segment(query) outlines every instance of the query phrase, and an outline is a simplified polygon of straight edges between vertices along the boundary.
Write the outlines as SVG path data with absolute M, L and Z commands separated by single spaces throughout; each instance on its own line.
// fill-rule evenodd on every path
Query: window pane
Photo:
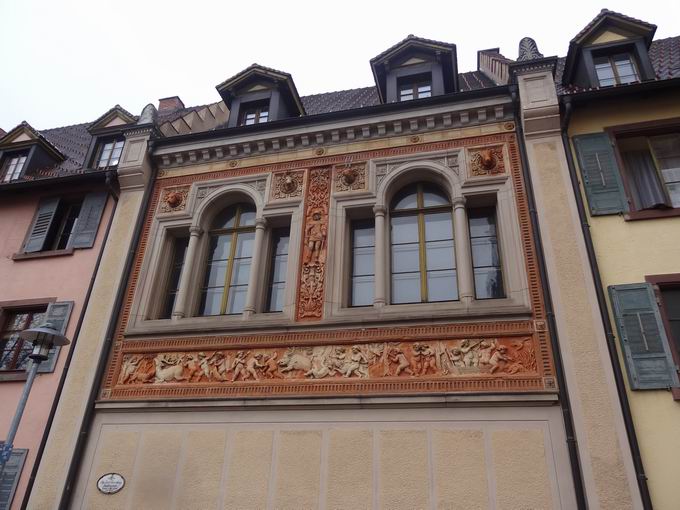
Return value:
M 500 261 L 498 253 L 497 241 L 495 237 L 490 237 L 486 238 L 475 238 L 471 239 L 471 243 L 472 255 L 475 267 L 486 266 L 493 266 L 497 267 L 500 265 Z
M 352 306 L 369 306 L 373 304 L 373 298 L 374 278 L 372 274 L 369 276 L 357 276 L 352 278 L 352 287 L 351 302 Z
M 475 287 L 475 295 L 477 299 L 504 298 L 500 256 L 496 231 L 496 212 L 494 207 L 470 209 L 468 213 L 472 259 L 474 271 Z
M 229 257 L 231 249 L 231 240 L 232 236 L 230 233 L 226 235 L 221 235 L 211 236 L 210 241 L 208 260 L 225 260 Z
M 374 274 L 374 247 L 363 247 L 361 248 L 355 248 L 353 256 L 353 275 L 370 275 Z
M 247 286 L 249 278 L 251 263 L 251 258 L 246 258 L 244 259 L 238 259 L 234 260 L 232 274 L 232 278 L 231 285 L 245 285 Z
M 250 257 L 252 255 L 252 251 L 254 242 L 255 232 L 245 232 L 243 233 L 239 233 L 237 239 L 236 254 L 236 258 Z
M 423 184 L 423 207 L 432 207 L 448 205 L 450 204 L 448 197 L 438 188 L 434 186 L 427 184 Z
M 442 240 L 447 239 L 453 239 L 452 222 L 452 213 L 447 211 L 442 213 L 428 214 L 424 215 L 425 229 L 425 235 L 426 241 Z
M 435 241 L 426 244 L 426 265 L 428 270 L 453 269 L 455 266 L 455 260 L 453 246 L 453 241 Z
M 405 209 L 413 209 L 417 207 L 417 189 L 415 185 L 413 185 L 403 189 L 393 198 L 392 203 L 392 209 L 398 210 Z
M 492 236 L 496 235 L 495 217 L 489 214 L 478 214 L 470 213 L 469 222 L 470 236 L 474 238 L 477 237 Z
M 237 287 L 231 287 L 229 290 L 227 314 L 237 314 L 242 312 L 245 305 L 247 289 L 247 286 L 239 286 Z
M 420 271 L 419 256 L 419 244 L 405 244 L 403 245 L 394 245 L 392 248 L 392 272 L 396 273 L 416 271 Z
M 421 301 L 420 288 L 420 273 L 407 273 L 403 274 L 392 274 L 392 303 L 415 303 Z
M 457 277 L 455 270 L 446 270 L 444 271 L 429 271 L 427 274 L 427 279 L 428 301 L 430 302 L 458 300 Z
M 221 311 L 221 305 L 223 292 L 223 288 L 219 288 L 215 289 L 207 289 L 202 292 L 201 303 L 199 308 L 200 312 L 199 313 L 204 316 L 211 315 L 219 315 Z
M 204 287 L 223 287 L 225 284 L 227 269 L 228 261 L 220 261 L 214 262 L 208 265 Z
M 418 242 L 418 227 L 417 216 L 400 216 L 391 218 L 391 236 L 392 244 L 396 244 L 414 242 Z
M 355 247 L 359 247 L 374 246 L 375 238 L 375 230 L 372 225 L 372 221 L 369 227 L 362 223 L 357 222 L 356 224 L 353 224 L 352 233 L 352 245 Z
M 256 213 L 255 208 L 249 205 L 241 205 L 241 212 L 239 220 L 239 226 L 241 227 L 246 226 L 250 226 L 255 225 L 255 221 Z
M 614 73 L 610 62 L 609 61 L 608 57 L 603 57 L 595 59 L 595 68 L 599 83 L 601 87 L 607 86 L 611 86 L 616 84 Z
M 287 262 L 287 255 L 279 255 L 275 257 L 273 266 L 271 282 L 284 282 L 286 278 Z
M 502 298 L 504 295 L 502 279 L 502 275 L 500 269 L 494 268 L 477 268 L 474 270 L 475 288 L 476 299 Z
M 230 206 L 217 214 L 213 220 L 211 224 L 211 229 L 225 229 L 234 227 L 235 223 L 236 216 L 237 206 Z
M 630 55 L 618 55 L 613 58 L 615 63 L 618 75 L 619 75 L 619 83 L 623 83 L 622 84 L 634 82 L 638 80 L 637 74 L 631 59 Z
M 268 307 L 268 311 L 272 312 L 283 311 L 284 299 L 285 283 L 276 283 L 272 285 L 270 292 L 270 297 Z

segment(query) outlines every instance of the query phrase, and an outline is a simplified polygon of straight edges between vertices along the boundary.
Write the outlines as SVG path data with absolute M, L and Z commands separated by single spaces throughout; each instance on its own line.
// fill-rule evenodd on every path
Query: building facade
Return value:
M 637 475 L 634 433 L 626 428 L 626 408 L 619 396 L 593 279 L 563 143 L 556 76 L 561 60 L 542 56 L 531 39 L 523 39 L 516 62 L 493 49 L 478 52 L 478 71 L 458 73 L 455 45 L 411 36 L 370 60 L 376 86 L 300 98 L 290 74 L 255 64 L 217 86 L 221 100 L 209 106 L 186 108 L 178 98 L 162 99 L 157 113 L 151 105 L 125 134 L 126 143 L 118 169 L 121 195 L 92 294 L 98 304 L 88 310 L 74 355 L 28 507 L 36 508 L 643 508 L 645 484 Z M 110 488 L 104 483 L 111 474 L 124 484 Z

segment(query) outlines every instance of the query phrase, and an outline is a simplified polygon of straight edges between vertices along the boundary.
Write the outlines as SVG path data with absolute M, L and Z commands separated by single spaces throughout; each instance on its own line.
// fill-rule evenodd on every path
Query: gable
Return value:
M 587 45 L 591 45 L 608 43 L 627 40 L 635 37 L 635 33 L 622 29 L 609 28 L 611 29 L 602 30 L 595 33 L 585 39 L 583 44 Z
M 27 141 L 31 141 L 36 139 L 35 137 L 31 136 L 25 131 L 21 132 L 20 132 L 15 136 L 5 141 L 5 143 L 15 143 Z
M 118 115 L 117 115 L 103 125 L 102 127 L 112 127 L 129 124 L 127 123 L 130 123 L 125 119 Z

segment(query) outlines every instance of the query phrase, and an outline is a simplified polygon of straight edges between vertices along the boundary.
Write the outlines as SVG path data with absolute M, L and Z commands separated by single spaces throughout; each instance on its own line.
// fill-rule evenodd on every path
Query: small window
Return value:
M 268 122 L 269 114 L 269 101 L 264 102 L 252 103 L 247 103 L 242 106 L 241 113 L 241 118 L 240 125 L 250 125 L 264 123 Z
M 492 299 L 504 297 L 502 273 L 498 244 L 496 221 L 496 212 L 494 207 L 468 209 L 468 218 L 474 276 L 476 299 Z
M 399 101 L 405 101 L 424 98 L 431 97 L 432 93 L 432 84 L 430 75 L 422 75 L 415 77 L 409 77 L 399 80 L 398 84 L 399 94 Z
M 123 138 L 106 142 L 101 145 L 101 148 L 97 162 L 97 169 L 115 168 L 119 163 L 124 144 Z
M 639 77 L 633 57 L 627 53 L 598 56 L 594 58 L 595 69 L 600 87 L 604 87 L 632 83 L 639 81 Z
M 169 277 L 167 285 L 163 307 L 159 318 L 166 319 L 171 317 L 174 306 L 177 293 L 179 289 L 179 282 L 185 258 L 186 251 L 188 246 L 189 237 L 185 236 L 172 239 L 172 256 L 171 265 L 169 269 Z
M 350 225 L 351 245 L 351 275 L 350 306 L 372 306 L 374 299 L 374 288 L 375 270 L 374 266 L 375 250 L 375 236 L 374 219 L 352 221 Z
M 250 204 L 236 204 L 225 209 L 216 216 L 211 225 L 204 283 L 201 292 L 201 300 L 198 314 L 205 316 L 231 314 L 241 314 L 245 305 L 255 234 L 255 207 Z
M 41 325 L 44 321 L 46 312 L 46 307 L 41 307 L 31 310 L 21 310 L 5 312 L 3 315 L 4 319 L 0 333 L 0 370 L 6 371 L 13 370 L 25 370 L 29 361 L 28 355 L 32 352 L 32 345 L 23 341 L 19 336 L 21 332 L 27 329 Z
M 272 232 L 272 246 L 271 251 L 266 312 L 279 312 L 283 310 L 289 247 L 290 235 L 290 227 L 276 228 Z
M 22 154 L 8 157 L 4 166 L 3 178 L 3 182 L 5 183 L 13 181 L 19 179 L 21 175 L 23 169 L 28 155 Z
M 70 247 L 73 234 L 80 212 L 82 204 L 82 200 L 74 200 L 68 201 L 61 201 L 54 219 L 50 234 L 47 241 L 45 249 L 52 250 L 62 250 Z

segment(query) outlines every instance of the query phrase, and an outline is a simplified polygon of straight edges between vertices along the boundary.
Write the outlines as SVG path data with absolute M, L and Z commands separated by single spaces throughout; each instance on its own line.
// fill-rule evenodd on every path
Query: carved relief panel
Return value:
M 346 192 L 367 190 L 367 183 L 368 179 L 367 172 L 367 162 L 349 163 L 342 165 L 336 165 L 333 170 L 334 192 Z
M 506 173 L 504 151 L 503 145 L 493 145 L 485 147 L 468 149 L 469 170 L 469 177 L 478 177 L 493 176 Z

